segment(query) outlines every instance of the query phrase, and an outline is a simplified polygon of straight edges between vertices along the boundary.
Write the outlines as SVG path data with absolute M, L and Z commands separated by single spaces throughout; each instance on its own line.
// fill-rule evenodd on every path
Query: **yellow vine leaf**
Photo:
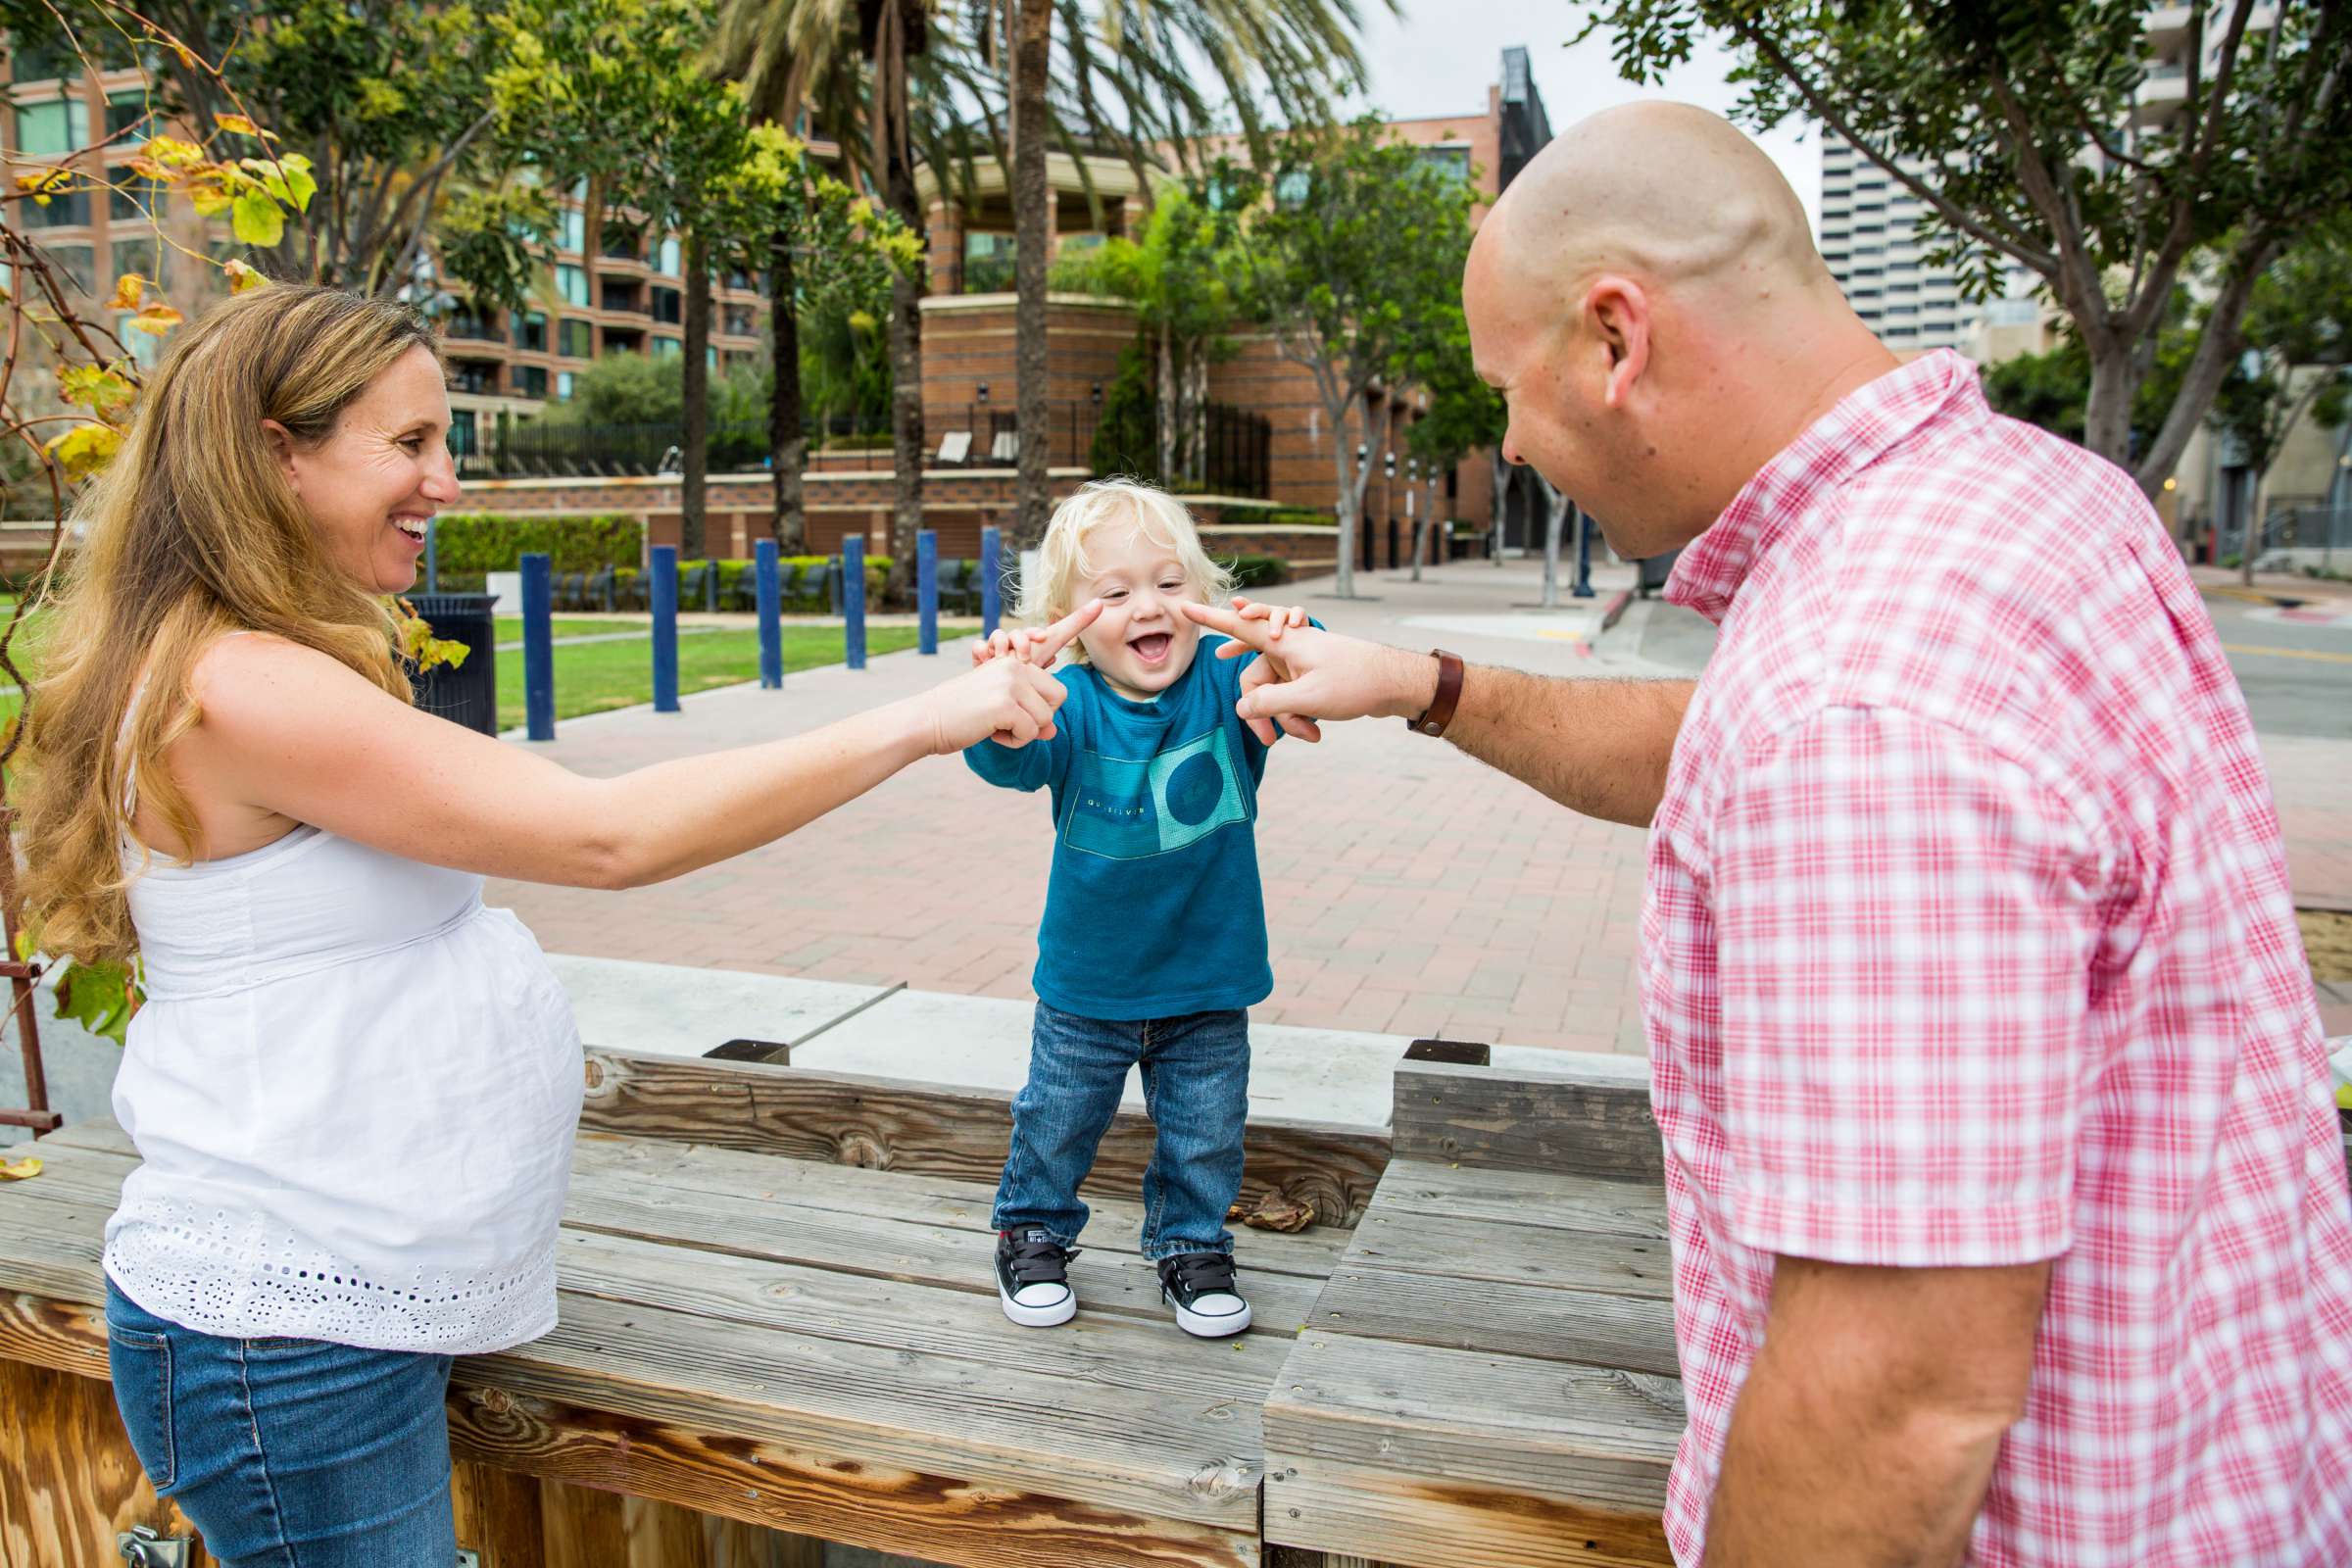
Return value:
M 136 389 L 129 380 L 110 368 L 91 365 L 70 365 L 59 371 L 60 395 L 66 402 L 86 408 L 103 417 L 124 407 L 135 397 Z
M 0 1181 L 16 1181 L 28 1179 L 38 1175 L 44 1167 L 41 1159 L 29 1156 L 16 1160 L 0 1160 Z
M 144 156 L 167 168 L 181 169 L 194 169 L 205 164 L 209 161 L 203 148 L 184 139 L 167 136 L 149 138 L 141 150 Z
M 138 311 L 141 307 L 141 298 L 144 286 L 144 279 L 136 273 L 123 273 L 119 278 L 114 296 L 108 302 L 104 309 L 115 311 Z
M 182 314 L 168 305 L 159 302 L 147 305 L 131 319 L 130 326 L 157 337 L 165 335 L 185 319 Z
M 79 480 L 103 467 L 119 450 L 123 436 L 118 428 L 98 423 L 78 424 L 51 439 L 44 449 L 64 469 L 68 480 Z
M 236 238 L 245 244 L 266 248 L 276 246 L 283 236 L 284 214 L 277 202 L 267 190 L 246 188 L 233 198 L 232 228 Z
M 260 271 L 241 260 L 231 259 L 224 264 L 223 270 L 232 293 L 241 293 L 266 284 L 267 279 Z
M 239 114 L 228 114 L 216 116 L 216 124 L 222 130 L 238 133 L 264 140 L 278 140 L 274 133 L 257 125 L 249 117 Z

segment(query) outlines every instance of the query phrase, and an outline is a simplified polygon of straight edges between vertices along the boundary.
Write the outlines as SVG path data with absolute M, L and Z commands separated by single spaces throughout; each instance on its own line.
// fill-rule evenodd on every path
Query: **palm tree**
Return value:
M 1356 0 L 989 0 L 988 11 L 1003 6 L 1014 39 L 1010 90 L 1016 252 L 1016 356 L 1019 478 L 1015 540 L 1027 546 L 1042 537 L 1048 517 L 1047 431 L 1049 427 L 1046 302 L 1049 201 L 1045 140 L 1051 126 L 1073 153 L 1079 136 L 1095 147 L 1121 150 L 1138 169 L 1165 147 L 1184 160 L 1191 143 L 1211 130 L 1216 109 L 1194 80 L 1194 65 L 1202 63 L 1220 85 L 1253 154 L 1266 148 L 1266 106 L 1294 123 L 1327 119 L 1335 97 L 1363 82 Z M 1062 61 L 1056 71 L 1053 58 L 1057 11 Z
M 723 71 L 743 81 L 753 112 L 788 129 L 799 129 L 805 115 L 809 128 L 836 141 L 853 175 L 879 189 L 886 205 L 919 234 L 924 224 L 915 187 L 908 109 L 910 75 L 928 47 L 930 0 L 723 0 L 713 37 L 712 56 Z M 804 534 L 803 471 L 807 454 L 799 362 L 798 298 L 791 237 L 780 232 L 770 246 L 768 273 L 774 379 L 770 434 L 776 488 L 774 527 L 781 541 Z M 910 561 L 921 516 L 924 441 L 921 395 L 919 304 L 925 279 L 902 275 L 894 284 L 888 334 L 893 374 L 894 498 L 893 562 Z

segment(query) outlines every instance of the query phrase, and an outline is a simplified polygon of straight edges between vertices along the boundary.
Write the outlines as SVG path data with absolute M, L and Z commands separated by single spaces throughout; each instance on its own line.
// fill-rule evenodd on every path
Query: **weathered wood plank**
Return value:
M 671 1187 L 625 1166 L 607 1170 L 593 1157 L 576 1168 L 565 1216 L 566 1235 L 585 1233 L 632 1237 L 676 1247 L 687 1259 L 728 1254 L 838 1275 L 839 1286 L 819 1292 L 850 1302 L 835 1322 L 855 1323 L 854 1303 L 876 1280 L 960 1292 L 961 1313 L 1004 1322 L 994 1303 L 992 1233 L 878 1217 L 885 1203 L 813 1210 L 779 1196 Z M 124 1156 L 88 1150 L 58 1151 L 35 1181 L 0 1186 L 0 1238 L 13 1196 L 28 1205 L 73 1207 L 78 1217 L 42 1221 L 96 1235 L 119 1200 L 120 1183 L 134 1163 Z M 1125 1316 L 1175 1333 L 1152 1266 L 1132 1252 L 1090 1249 L 1072 1263 L 1072 1281 L 1083 1301 L 1081 1322 Z M 1292 1271 L 1249 1275 L 1247 1284 L 1265 1334 L 1288 1334 L 1307 1321 L 1321 1279 Z M 0 1256 L 0 1284 L 63 1295 L 59 1280 L 11 1279 Z M 1243 1244 L 1250 1260 L 1275 1252 L 1293 1238 L 1264 1237 Z M 1013 1353 L 1028 1355 L 1042 1349 L 1031 1333 Z M 876 1172 L 832 1172 L 852 1182 L 873 1179 Z M 808 1168 L 799 1162 L 767 1159 L 763 1163 L 790 1171 Z
M 46 1366 L 0 1359 L 0 1563 L 36 1568 L 121 1568 L 118 1535 L 143 1523 L 167 1537 L 193 1534 L 177 1507 L 160 1498 L 140 1468 L 122 1426 L 108 1382 Z M 198 1566 L 212 1562 L 199 1546 L 191 1561 Z M 103 1330 L 97 1354 L 103 1372 Z
M 1400 1568 L 1671 1568 L 1673 1558 L 1658 1515 L 1615 1510 L 1366 1465 L 1301 1457 L 1269 1476 L 1265 1528 L 1269 1557 L 1283 1541 L 1309 1544 L 1327 1553 L 1378 1552 Z
M 854 1460 L 831 1450 L 772 1442 L 714 1439 L 695 1426 L 583 1408 L 492 1386 L 462 1389 L 451 1400 L 453 1444 L 466 1456 L 570 1484 L 648 1498 L 788 1532 L 974 1568 L 1248 1568 L 1258 1560 L 1254 1524 L 1245 1534 L 1121 1512 L 1011 1488 L 982 1485 L 918 1469 Z M 594 1554 L 558 1562 L 606 1560 Z
M 1375 1264 L 1444 1280 L 1466 1278 L 1664 1299 L 1671 1298 L 1671 1251 L 1667 1242 L 1651 1238 L 1573 1232 L 1481 1220 L 1455 1220 L 1405 1212 L 1390 1213 L 1377 1205 L 1360 1228 L 1344 1268 L 1358 1264 Z
M 566 1292 L 556 1331 L 525 1348 L 459 1363 L 458 1383 L 485 1382 L 584 1406 L 692 1426 L 712 1436 L 778 1442 L 850 1458 L 965 1476 L 975 1483 L 1027 1491 L 1049 1474 L 1066 1496 L 1123 1513 L 1183 1519 L 1235 1533 L 1254 1510 L 1262 1464 L 1256 1401 L 1099 1385 L 1074 1400 L 1071 1381 L 1019 1363 L 996 1364 L 699 1317 L 639 1303 L 620 1303 Z M 100 1209 L 84 1208 L 76 1225 L 59 1223 L 73 1204 L 0 1203 L 0 1289 L 23 1291 L 32 1277 L 61 1301 L 94 1303 L 104 1298 L 98 1263 Z M 46 1335 L 20 1348 L 12 1343 L 18 1325 L 0 1319 L 0 1354 L 54 1366 Z M 1234 1358 L 1232 1348 L 1170 1336 L 1170 1354 Z M 103 1328 L 96 1330 L 96 1374 L 103 1375 Z
M 1396 1072 L 1392 1140 L 1395 1158 L 1655 1182 L 1663 1178 L 1663 1152 L 1643 1082 L 1595 1070 L 1538 1074 L 1517 1070 L 1408 1061 Z
M 639 1056 L 590 1052 L 582 1125 L 587 1130 L 708 1144 L 822 1162 L 936 1174 L 994 1183 L 1002 1168 L 1009 1139 L 1011 1094 L 764 1064 Z M 1349 1224 L 1368 1200 L 1389 1155 L 1388 1138 L 1377 1129 L 1270 1120 L 1250 1122 L 1246 1135 L 1245 1201 L 1276 1193 L 1312 1203 L 1319 1218 Z M 1135 1193 L 1151 1157 L 1154 1133 L 1147 1117 L 1122 1111 L 1103 1141 L 1085 1192 L 1122 1199 Z
M 1210 1354 L 1181 1339 L 1172 1322 L 1147 1323 L 1123 1316 L 1084 1312 L 1064 1330 L 1047 1334 L 1008 1323 L 993 1297 L 774 1263 L 731 1254 L 680 1253 L 679 1249 L 630 1238 L 565 1231 L 560 1244 L 559 1274 L 564 1290 L 619 1302 L 641 1302 L 704 1316 L 904 1349 L 911 1353 L 1015 1364 L 1074 1380 L 1077 1386 L 1115 1386 L 1198 1397 L 1261 1399 L 1280 1372 L 1290 1343 L 1285 1335 L 1247 1335 Z
M 1308 1329 L 1440 1348 L 1565 1361 L 1671 1376 L 1680 1374 L 1670 1300 L 1466 1278 L 1446 1279 L 1364 1263 L 1342 1266 L 1319 1299 Z
M 1662 1511 L 1667 1473 L 1685 1423 L 1680 1384 L 1675 1379 L 1514 1356 L 1475 1353 L 1312 1331 L 1301 1337 L 1264 1412 L 1268 1474 L 1287 1471 L 1306 1459 L 1371 1467 L 1482 1489 L 1499 1497 L 1519 1494 L 1605 1511 Z M 1287 1536 L 1286 1542 L 1350 1551 L 1354 1547 Z
M 536 1478 L 459 1457 L 452 1465 L 452 1507 L 459 1545 L 478 1553 L 482 1568 L 550 1568 L 542 1516 L 542 1487 Z
M 1666 1239 L 1668 1232 L 1663 1187 L 1616 1179 L 1396 1159 L 1385 1173 L 1376 1200 L 1383 1212 L 1552 1228 L 1564 1231 Z
M 756 1196 L 813 1209 L 984 1231 L 990 1228 L 996 1184 L 931 1174 L 851 1168 L 711 1146 L 583 1133 L 576 1143 L 574 1171 L 623 1176 L 674 1190 Z M 1326 1278 L 1346 1251 L 1349 1232 L 1321 1224 L 1292 1235 L 1260 1231 L 1234 1224 L 1238 1259 L 1243 1269 L 1316 1279 Z M 1088 1194 L 1091 1220 L 1081 1241 L 1088 1251 L 1136 1252 L 1145 1210 L 1141 1200 Z

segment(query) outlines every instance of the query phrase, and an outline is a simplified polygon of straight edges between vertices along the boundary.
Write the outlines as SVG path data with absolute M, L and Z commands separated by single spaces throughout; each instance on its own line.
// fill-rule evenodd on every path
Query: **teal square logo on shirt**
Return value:
M 1082 749 L 1073 759 L 1064 840 L 1071 848 L 1111 858 L 1135 859 L 1183 850 L 1222 827 L 1250 820 L 1250 801 L 1226 730 L 1217 728 L 1146 760 L 1115 759 Z

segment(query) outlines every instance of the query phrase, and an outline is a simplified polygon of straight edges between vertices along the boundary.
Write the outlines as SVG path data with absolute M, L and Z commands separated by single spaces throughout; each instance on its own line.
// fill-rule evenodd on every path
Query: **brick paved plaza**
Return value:
M 1335 726 L 1319 748 L 1284 742 L 1269 762 L 1258 827 L 1277 986 L 1258 1021 L 1590 1050 L 1642 1050 L 1634 970 L 1644 835 L 1573 816 L 1519 784 L 1392 721 Z M 488 897 L 520 912 L 549 951 L 1025 1000 L 1051 850 L 1046 802 L 985 787 L 953 758 L 919 765 L 801 834 L 735 861 L 657 887 L 616 895 L 496 882 Z M 1706 654 L 1704 632 L 1642 604 L 1595 642 L 1594 605 L 1547 615 L 1526 608 L 1539 594 L 1534 564 L 1446 565 L 1418 586 L 1386 571 L 1358 579 L 1371 600 L 1344 604 L 1323 597 L 1328 580 L 1286 590 L 1336 629 L 1408 646 L 1446 645 L 1471 659 L 1574 676 L 1689 673 Z M 673 756 L 790 734 L 914 690 L 963 667 L 960 646 L 932 661 L 908 654 L 791 677 L 783 694 L 737 687 L 689 698 L 678 715 L 636 710 L 564 723 L 546 754 L 580 771 L 604 774 Z M 2352 905 L 2351 742 L 2266 736 L 2301 898 Z

